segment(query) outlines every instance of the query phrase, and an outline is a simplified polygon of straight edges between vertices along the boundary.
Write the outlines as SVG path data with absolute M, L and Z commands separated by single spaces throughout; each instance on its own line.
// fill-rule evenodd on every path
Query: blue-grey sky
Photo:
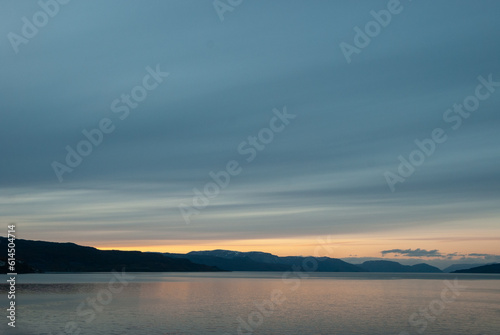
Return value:
M 228 10 L 218 13 L 212 1 L 72 1 L 62 4 L 46 0 L 51 15 L 36 14 L 44 9 L 37 2 L 4 1 L 0 5 L 1 98 L 0 103 L 0 210 L 3 223 L 17 222 L 20 238 L 75 242 L 95 246 L 148 250 L 197 250 L 220 246 L 240 250 L 257 249 L 283 254 L 308 254 L 316 238 L 328 235 L 338 242 L 338 256 L 376 257 L 384 250 L 422 248 L 448 254 L 495 254 L 500 238 L 500 131 L 500 26 L 498 1 L 401 1 L 389 23 L 372 33 L 368 44 L 346 58 L 341 43 L 356 47 L 356 31 L 375 19 L 371 11 L 387 10 L 389 1 L 277 1 L 259 2 L 246 0 Z M 104 118 L 114 127 L 79 165 L 57 177 L 53 162 L 66 164 L 67 145 L 76 150 L 77 144 L 86 139 L 82 131 L 96 129 Z M 436 128 L 442 129 L 445 138 L 408 177 L 389 185 L 386 177 L 398 175 L 399 155 L 408 160 L 417 146 L 413 141 L 429 139 Z M 211 179 L 208 173 L 226 169 L 226 164 L 234 159 L 242 170 L 203 208 L 193 208 L 193 188 L 202 189 Z M 249 154 L 241 154 L 237 147 L 250 148 L 248 136 L 257 136 L 284 109 L 294 116 L 249 163 Z M 142 84 L 145 76 L 156 69 L 169 74 L 159 79 L 157 87 L 147 91 L 147 97 L 131 109 L 120 98 Z M 198 211 L 187 225 L 178 207 L 182 203 Z M 471 112 L 446 111 L 465 100 L 472 105 Z M 482 99 L 475 98 L 479 89 Z

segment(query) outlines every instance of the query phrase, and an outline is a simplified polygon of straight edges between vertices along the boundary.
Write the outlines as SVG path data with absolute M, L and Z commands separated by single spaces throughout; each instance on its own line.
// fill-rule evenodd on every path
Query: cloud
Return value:
M 491 254 L 479 253 L 471 253 L 466 256 L 483 259 L 489 261 L 500 262 L 500 255 Z
M 403 249 L 394 249 L 381 251 L 382 256 L 385 256 L 387 254 L 395 254 L 395 256 L 404 255 L 404 256 L 413 257 L 445 257 L 437 250 L 427 250 L 418 248 L 413 250 L 411 249 L 401 250 Z

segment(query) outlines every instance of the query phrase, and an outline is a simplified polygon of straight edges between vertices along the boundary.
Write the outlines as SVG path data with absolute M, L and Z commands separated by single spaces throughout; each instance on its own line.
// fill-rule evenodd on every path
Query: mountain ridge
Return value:
M 298 270 L 306 271 L 308 267 L 305 260 L 312 257 L 294 256 L 289 256 L 281 257 L 268 253 L 255 251 L 249 252 L 241 252 L 228 250 L 216 249 L 217 250 L 200 251 L 196 251 L 185 254 L 178 254 L 164 253 L 164 255 L 172 257 L 186 258 L 196 263 L 212 266 L 216 266 L 222 270 L 233 271 L 300 271 Z M 354 265 L 335 258 L 316 258 L 317 264 L 315 271 L 320 272 L 364 272 L 366 271 Z
M 413 265 L 403 265 L 399 263 L 394 261 L 382 260 L 374 260 L 372 261 L 367 261 L 363 263 L 358 265 L 359 266 L 371 272 L 391 272 L 424 273 L 442 273 L 443 271 L 436 267 L 429 265 L 425 263 L 421 263 Z
M 439 273 L 444 272 L 433 266 L 423 263 L 412 265 L 404 265 L 395 261 L 381 260 L 367 261 L 361 264 L 353 264 L 336 258 L 304 256 L 277 256 L 270 253 L 259 251 L 244 252 L 220 249 L 200 251 L 192 251 L 186 254 L 111 250 L 100 250 L 94 247 L 84 246 L 69 242 L 51 242 L 16 239 L 16 269 L 18 273 L 41 272 L 103 272 L 124 267 L 131 272 L 179 272 L 202 271 L 285 271 L 348 272 L 400 272 Z M 0 254 L 0 273 L 7 273 L 6 258 L 1 255 L 7 255 L 6 251 Z M 0 236 L 0 250 L 7 249 L 7 239 Z
M 212 266 L 216 266 L 221 269 L 231 271 L 284 271 L 301 268 L 308 258 L 313 258 L 310 256 L 277 256 L 269 253 L 257 251 L 244 252 L 220 249 L 215 250 L 193 251 L 186 254 L 179 254 L 165 253 L 163 254 L 172 257 L 187 258 L 193 262 Z M 413 266 L 403 265 L 394 261 L 369 261 L 362 264 L 352 264 L 336 258 L 324 257 L 315 257 L 317 264 L 316 272 L 391 272 L 440 273 L 442 272 L 439 268 L 423 263 L 412 265 Z
M 500 263 L 493 263 L 495 264 L 484 265 L 468 269 L 458 270 L 451 273 L 500 273 Z
M 100 250 L 92 247 L 82 246 L 69 242 L 52 242 L 15 239 L 16 249 L 16 271 L 20 273 L 43 272 L 107 272 L 124 268 L 129 272 L 157 272 L 221 271 L 217 268 L 193 263 L 186 259 L 169 258 L 157 253 L 145 253 L 138 251 Z M 0 255 L 7 255 L 6 251 L 8 243 L 6 237 L 0 237 L 0 250 L 5 250 Z M 0 273 L 7 273 L 7 267 L 6 258 L 0 259 L 3 264 L 0 268 Z

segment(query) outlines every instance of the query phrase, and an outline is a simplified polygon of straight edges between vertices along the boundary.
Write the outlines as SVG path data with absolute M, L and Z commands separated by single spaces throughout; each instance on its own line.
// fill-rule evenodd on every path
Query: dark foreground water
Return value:
M 1 285 L 0 290 L 3 313 L 0 326 L 0 334 L 200 334 L 393 334 L 397 335 L 424 334 L 457 335 L 500 334 L 500 275 L 398 274 L 306 273 L 239 273 L 162 273 L 36 274 L 18 276 L 16 328 L 8 327 L 5 308 L 7 303 L 7 286 Z M 3 284 L 7 277 L 1 276 Z

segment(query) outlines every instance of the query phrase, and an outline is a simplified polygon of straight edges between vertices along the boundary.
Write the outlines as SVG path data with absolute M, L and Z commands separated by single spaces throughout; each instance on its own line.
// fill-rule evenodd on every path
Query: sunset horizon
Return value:
M 59 240 L 45 240 L 49 242 L 73 243 L 102 250 L 136 251 L 147 252 L 172 253 L 184 254 L 195 251 L 228 250 L 242 252 L 258 252 L 269 253 L 280 257 L 293 256 L 316 257 L 326 257 L 351 260 L 382 259 L 400 262 L 404 264 L 419 262 L 431 264 L 439 264 L 438 267 L 462 263 L 491 263 L 500 262 L 500 256 L 496 254 L 499 237 L 469 237 L 453 238 L 447 237 L 427 239 L 396 239 L 401 242 L 394 242 L 394 239 L 378 239 L 369 244 L 366 240 L 353 238 L 349 239 L 335 239 L 329 235 L 301 239 L 251 240 L 240 240 L 220 242 L 215 241 L 204 241 L 204 243 L 188 244 L 184 241 L 161 241 L 153 241 L 148 245 L 139 245 L 136 241 L 116 242 L 110 245 L 96 243 L 89 241 Z M 464 242 L 480 242 L 484 245 L 480 250 L 473 244 L 468 251 L 464 247 Z M 442 244 L 460 246 L 460 249 L 444 249 Z M 416 245 L 428 247 L 422 249 Z
M 446 335 L 497 334 L 500 325 L 500 1 L 459 0 L 261 1 L 239 0 L 52 0 L 0 1 L 1 68 L 0 141 L 0 303 L 4 307 L 0 334 L 261 335 Z

